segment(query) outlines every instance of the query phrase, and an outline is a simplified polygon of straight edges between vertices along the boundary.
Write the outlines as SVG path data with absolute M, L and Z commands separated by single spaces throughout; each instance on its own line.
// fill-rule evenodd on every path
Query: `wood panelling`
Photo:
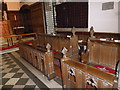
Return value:
M 63 88 L 67 89 L 70 88 L 87 88 L 91 90 L 92 87 L 92 90 L 96 90 L 96 88 L 102 89 L 105 88 L 114 88 L 114 84 L 115 76 L 108 73 L 104 72 L 100 70 L 85 64 L 78 62 L 74 61 L 70 59 L 66 61 L 64 57 L 62 63 L 62 72 L 63 84 Z M 74 81 L 72 78 L 69 77 L 74 77 Z
M 52 50 L 58 52 L 54 54 L 56 55 L 54 56 L 58 56 L 55 58 L 61 59 L 61 54 L 58 54 L 61 53 L 62 50 L 65 46 L 67 48 L 69 52 L 68 56 L 72 58 L 74 60 L 80 61 L 79 60 L 79 55 L 78 44 L 78 40 L 77 36 L 73 34 L 74 35 L 70 38 L 62 36 L 56 36 L 44 34 L 37 34 L 37 40 L 36 38 L 33 42 L 33 46 L 37 48 L 45 48 L 45 47 L 47 44 L 48 42 L 51 46 L 51 48 Z
M 109 41 L 102 41 L 95 39 L 90 39 L 88 42 L 88 47 L 87 52 L 90 53 L 86 55 L 88 55 L 88 59 L 85 60 L 86 63 L 86 60 L 88 64 L 89 63 L 96 65 L 98 64 L 99 65 L 103 65 L 103 66 L 115 69 L 116 65 L 116 64 L 118 61 L 119 59 L 120 61 L 119 52 L 120 54 L 119 48 L 120 50 L 120 43 Z M 84 63 L 84 60 L 83 61 Z
M 95 32 L 94 35 L 96 38 L 107 38 L 120 39 L 120 33 L 114 33 L 100 32 Z M 82 31 L 78 31 L 80 32 L 76 32 L 76 36 L 77 35 L 79 40 L 87 41 L 90 36 L 90 32 Z M 64 36 L 71 35 L 72 33 L 73 32 L 65 31 L 56 31 L 56 33 Z
M 44 11 L 44 4 L 42 2 L 39 2 L 35 3 L 31 5 L 30 4 L 31 14 L 32 25 L 33 27 L 33 31 L 37 33 L 45 33 L 45 24 Z
M 17 29 L 13 29 L 15 27 L 17 27 L 22 26 L 21 19 L 20 15 L 18 14 L 20 14 L 19 11 L 8 11 L 8 19 L 10 20 L 11 26 L 12 27 L 14 35 L 15 34 L 21 34 L 25 31 L 22 30 L 20 31 L 17 31 Z

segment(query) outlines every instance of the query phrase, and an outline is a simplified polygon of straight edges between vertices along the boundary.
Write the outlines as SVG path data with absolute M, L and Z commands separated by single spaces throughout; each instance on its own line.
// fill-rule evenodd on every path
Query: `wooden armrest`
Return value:
M 86 64 L 88 60 L 89 56 L 89 51 L 85 51 L 87 52 L 82 52 L 81 57 L 82 61 L 81 62 Z

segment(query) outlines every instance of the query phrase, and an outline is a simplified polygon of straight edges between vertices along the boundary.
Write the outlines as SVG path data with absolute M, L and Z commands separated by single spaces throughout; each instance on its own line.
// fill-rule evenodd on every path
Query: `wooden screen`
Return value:
M 45 25 L 44 12 L 44 6 L 42 2 L 38 2 L 36 3 L 35 3 L 30 6 L 31 10 L 31 17 L 33 29 L 33 31 L 39 33 L 37 32 L 41 33 L 45 33 Z
M 16 29 L 16 27 L 18 27 L 23 26 L 21 21 L 22 17 L 21 19 L 19 11 L 8 11 L 8 19 L 10 20 L 11 26 L 13 30 L 13 33 L 16 34 L 23 34 L 24 33 L 24 29 Z

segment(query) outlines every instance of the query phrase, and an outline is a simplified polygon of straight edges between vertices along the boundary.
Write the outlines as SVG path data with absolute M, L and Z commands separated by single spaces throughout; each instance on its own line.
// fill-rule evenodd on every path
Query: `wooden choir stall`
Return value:
M 24 43 L 20 43 L 19 48 L 20 49 L 19 52 L 21 56 L 22 57 L 28 62 L 33 65 L 33 66 L 39 70 L 45 75 L 47 76 L 49 80 L 55 77 L 55 73 L 52 71 L 54 71 L 53 64 L 53 54 L 50 50 L 51 47 L 50 44 L 47 44 L 46 49 L 47 47 L 47 50 L 43 49 L 37 49 L 31 46 Z
M 112 88 L 110 89 L 116 88 L 120 88 L 120 54 L 119 56 L 120 50 L 120 44 L 119 42 L 109 41 L 102 41 L 99 39 L 95 38 L 93 28 L 91 28 L 90 32 L 90 36 L 87 41 L 87 47 L 86 51 L 82 52 L 81 56 L 79 54 L 78 43 L 78 36 L 75 35 L 75 28 L 73 28 L 72 31 L 73 34 L 71 38 L 66 37 L 62 36 L 58 36 L 43 34 L 36 34 L 36 39 L 34 40 L 33 41 L 32 45 L 28 45 L 24 43 L 20 43 L 19 50 L 20 48 L 20 55 L 24 58 L 35 67 L 42 72 L 43 72 L 43 74 L 47 76 L 50 81 L 52 79 L 56 76 L 54 64 L 54 60 L 55 58 L 59 59 L 60 65 L 61 76 L 63 89 L 78 88 L 91 88 L 95 89 L 100 88 Z M 81 61 L 80 58 L 80 56 L 81 57 Z
M 45 74 L 48 78 L 49 80 L 55 77 L 55 73 L 56 75 L 58 71 L 55 71 L 56 70 L 56 67 L 54 67 L 54 64 L 56 59 L 60 61 L 58 62 L 56 62 L 60 64 L 60 65 L 57 69 L 58 70 L 59 70 L 59 75 L 58 75 L 61 79 L 61 64 L 62 52 L 61 52 L 64 47 L 68 47 L 67 48 L 69 51 L 68 56 L 72 58 L 74 60 L 75 60 L 79 61 L 79 57 L 78 44 L 78 40 L 76 36 L 75 35 L 75 29 L 73 28 L 72 30 L 73 34 L 74 35 L 70 38 L 60 36 L 56 36 L 44 34 L 38 34 L 36 35 L 36 39 L 34 40 L 33 41 L 32 45 L 28 45 L 24 43 L 20 43 L 19 49 L 20 51 L 20 55 L 24 58 L 35 67 Z
M 120 88 L 120 55 L 119 57 L 120 49 L 120 43 L 112 42 L 108 41 L 104 41 L 96 40 L 95 38 L 93 39 L 89 39 L 88 43 L 88 47 L 86 53 L 84 53 L 82 58 L 82 62 L 78 62 L 66 56 L 67 51 L 65 48 L 63 51 L 64 56 L 62 60 L 61 59 L 62 67 L 62 72 L 63 84 L 63 88 L 95 88 L 93 89 L 102 88 Z

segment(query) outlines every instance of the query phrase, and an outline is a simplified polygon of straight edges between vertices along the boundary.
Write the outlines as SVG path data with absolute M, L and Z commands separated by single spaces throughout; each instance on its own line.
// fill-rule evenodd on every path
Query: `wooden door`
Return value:
M 21 20 L 24 27 L 24 33 L 33 33 L 32 23 L 31 20 L 31 13 L 30 6 L 28 5 L 23 5 L 20 9 L 20 16 L 23 18 Z

